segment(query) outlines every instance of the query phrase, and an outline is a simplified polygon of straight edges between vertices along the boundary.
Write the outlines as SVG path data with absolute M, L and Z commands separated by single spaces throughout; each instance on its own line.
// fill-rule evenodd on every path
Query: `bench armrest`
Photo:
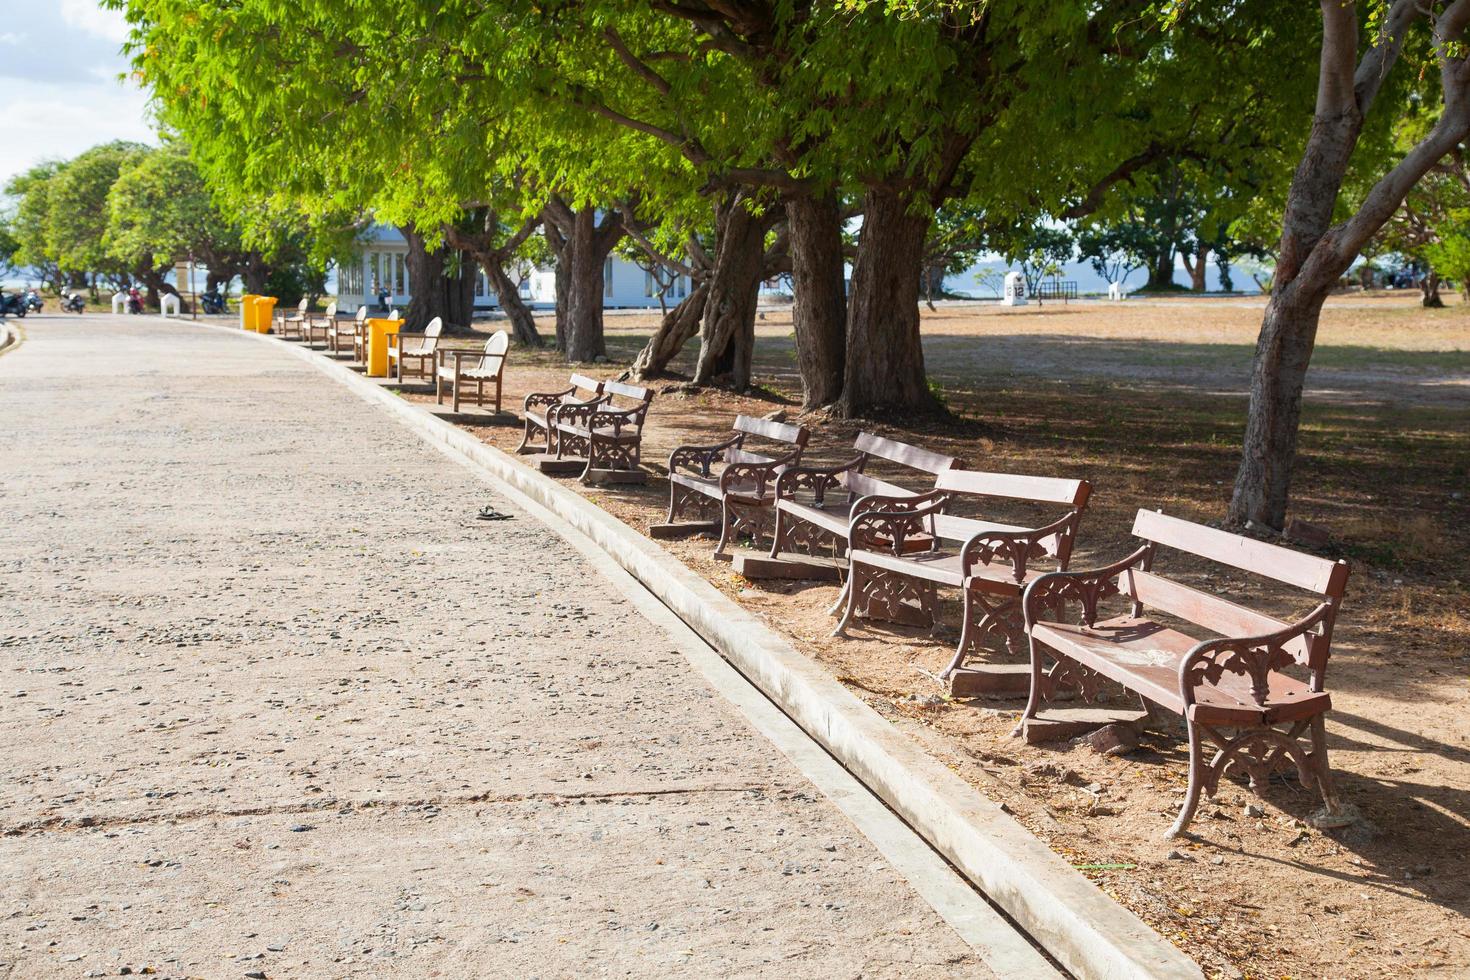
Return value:
M 903 554 L 906 540 L 911 537 L 930 533 L 928 518 L 942 511 L 948 505 L 950 494 L 938 490 L 911 497 L 887 497 L 874 495 L 862 498 L 855 505 L 849 521 L 848 540 L 850 549 L 861 547 L 869 543 L 888 542 L 895 556 Z
M 743 444 L 744 434 L 738 433 L 730 439 L 720 444 L 709 446 L 686 445 L 677 447 L 671 452 L 668 462 L 668 470 L 671 474 L 681 467 L 692 473 L 706 478 L 710 476 L 710 468 L 716 457 L 732 448 L 738 448 Z
M 1023 611 L 1026 631 L 1042 618 L 1040 614 L 1049 610 L 1058 610 L 1063 602 L 1071 600 L 1081 604 L 1083 614 L 1080 621 L 1089 626 L 1096 622 L 1097 606 L 1102 599 L 1118 594 L 1117 578 L 1123 571 L 1140 565 L 1151 555 L 1151 546 L 1144 545 L 1125 558 L 1109 565 L 1089 570 L 1054 572 L 1040 576 L 1027 586 L 1023 595 Z
M 606 400 L 602 395 L 589 400 L 580 402 L 563 402 L 547 409 L 547 427 L 554 427 L 561 424 L 579 424 L 586 426 L 591 417 L 603 406 Z
M 734 485 L 743 480 L 754 479 L 757 487 L 757 496 L 764 497 L 767 486 L 780 476 L 785 470 L 798 462 L 801 450 L 797 449 L 784 456 L 765 462 L 743 462 L 730 464 L 722 472 L 720 478 L 720 487 L 722 494 L 731 492 Z
M 1237 638 L 1225 637 L 1206 640 L 1195 645 L 1180 663 L 1178 671 L 1181 695 L 1186 708 L 1195 703 L 1197 689 L 1207 683 L 1216 684 L 1226 672 L 1247 675 L 1251 681 L 1251 695 L 1258 706 L 1267 704 L 1270 673 L 1297 663 L 1297 659 L 1284 647 L 1288 642 L 1304 636 L 1326 621 L 1333 611 L 1332 602 L 1323 602 L 1304 618 L 1276 633 Z M 1321 689 L 1316 676 L 1314 672 L 1314 687 Z
M 1074 531 L 1081 514 L 1075 511 L 1053 523 L 1037 529 L 1007 532 L 987 531 L 977 533 L 966 542 L 961 552 L 962 575 L 968 579 L 975 564 L 988 565 L 1008 559 L 1012 566 L 1014 579 L 1018 583 L 1024 581 L 1030 559 L 1045 558 L 1050 552 L 1040 543 L 1045 539 Z
M 776 500 L 793 496 L 800 490 L 811 490 L 818 507 L 823 504 L 826 491 L 842 485 L 840 475 L 862 466 L 865 457 L 859 456 L 846 462 L 828 467 L 797 465 L 787 468 L 778 478 L 775 485 Z
M 577 389 L 573 387 L 557 392 L 546 392 L 532 393 L 525 396 L 522 409 L 528 411 L 533 408 L 544 406 L 550 407 L 560 404 L 562 399 L 575 393 Z
M 605 403 L 592 413 L 586 424 L 590 430 L 603 426 L 611 427 L 615 435 L 620 433 L 623 427 L 635 428 L 641 425 L 646 406 L 637 406 L 626 409 L 616 409 Z

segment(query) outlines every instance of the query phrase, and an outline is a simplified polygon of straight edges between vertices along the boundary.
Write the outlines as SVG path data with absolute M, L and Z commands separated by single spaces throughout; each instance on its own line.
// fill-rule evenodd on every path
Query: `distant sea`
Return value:
M 998 299 L 1001 278 L 1010 268 L 1003 261 L 987 261 L 977 264 L 963 273 L 945 277 L 945 290 L 951 294 L 971 296 L 978 299 Z M 1109 284 L 1086 262 L 1074 262 L 1063 265 L 1062 280 L 1076 282 L 1080 294 L 1096 293 L 1105 295 Z M 1246 268 L 1233 267 L 1231 271 L 1234 291 L 1254 294 L 1260 291 Z M 1125 280 L 1125 288 L 1132 291 L 1141 288 L 1148 278 L 1144 270 L 1135 270 Z M 1209 291 L 1222 291 L 1217 268 L 1212 261 L 1207 269 L 1206 285 Z M 993 290 L 981 284 L 977 276 L 985 270 L 992 270 L 999 273 Z M 1182 265 L 1176 267 L 1174 282 L 1187 288 L 1191 280 Z

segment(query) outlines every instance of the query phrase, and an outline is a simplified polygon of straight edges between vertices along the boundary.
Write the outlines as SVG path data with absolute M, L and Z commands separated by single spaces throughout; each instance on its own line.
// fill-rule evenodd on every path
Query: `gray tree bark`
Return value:
M 710 276 L 700 332 L 701 345 L 694 378 L 695 383 L 721 383 L 739 392 L 750 387 L 757 302 L 765 264 L 764 238 L 773 220 L 773 216 L 752 214 L 746 205 L 750 192 L 741 189 L 722 205 L 717 222 L 716 254 Z
M 865 195 L 864 216 L 848 304 L 844 387 L 836 407 L 841 417 L 862 417 L 886 410 L 928 413 L 940 408 L 928 387 L 920 337 L 918 304 L 926 235 L 932 222 L 932 209 L 914 215 L 905 196 L 890 188 L 871 188 Z
M 845 363 L 847 302 L 842 235 L 842 218 L 836 196 L 794 194 L 787 199 L 786 213 L 789 227 L 794 301 L 793 315 L 797 358 L 803 386 L 803 408 L 811 409 L 834 403 L 841 396 Z
M 1244 446 L 1229 508 L 1230 520 L 1278 529 L 1284 527 L 1297 448 L 1302 393 L 1322 307 L 1329 292 L 1369 240 L 1401 205 L 1407 192 L 1438 161 L 1470 134 L 1470 76 L 1462 49 L 1440 59 L 1444 108 L 1436 124 L 1407 155 L 1374 185 L 1354 214 L 1335 226 L 1331 218 L 1365 118 L 1417 19 L 1431 19 L 1433 37 L 1463 46 L 1466 23 L 1470 21 L 1470 0 L 1457 0 L 1434 15 L 1413 0 L 1394 0 L 1385 17 L 1381 33 L 1359 59 L 1358 14 L 1353 3 L 1320 0 L 1324 26 L 1316 108 L 1312 129 L 1288 193 L 1277 267 L 1254 357 Z

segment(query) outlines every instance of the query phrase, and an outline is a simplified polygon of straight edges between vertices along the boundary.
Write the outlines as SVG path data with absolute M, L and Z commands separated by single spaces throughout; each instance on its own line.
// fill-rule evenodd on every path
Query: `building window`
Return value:
M 604 270 L 604 294 L 605 298 L 612 298 L 614 294 L 613 271 L 613 261 L 611 257 L 605 260 Z

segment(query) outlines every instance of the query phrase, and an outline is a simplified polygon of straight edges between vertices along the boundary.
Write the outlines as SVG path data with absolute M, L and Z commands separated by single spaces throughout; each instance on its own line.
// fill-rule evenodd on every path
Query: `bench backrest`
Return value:
M 955 458 L 862 431 L 858 436 L 854 447 L 861 458 L 858 468 L 842 473 L 841 478 L 852 498 L 870 495 L 899 496 L 912 495 L 912 491 L 865 473 L 864 469 L 871 459 L 882 459 L 920 472 L 937 476 L 960 463 Z
M 1069 562 L 1078 517 L 1086 505 L 1091 490 L 1089 481 L 991 472 L 949 469 L 937 474 L 934 488 L 954 495 L 1001 499 L 1063 506 L 1068 508 L 1067 518 L 1072 518 L 1068 525 L 1039 540 L 1038 544 L 1064 567 Z M 1029 529 L 949 514 L 935 514 L 932 519 L 935 536 L 946 540 L 962 541 L 982 532 L 1015 532 Z
M 615 380 L 609 380 L 603 383 L 602 390 L 606 408 L 631 413 L 631 424 L 641 427 L 654 394 L 651 389 L 628 384 Z
M 564 396 L 564 401 L 590 401 L 601 396 L 605 382 L 597 380 L 578 374 L 573 374 L 570 378 L 570 384 L 575 390 Z
M 325 311 L 325 317 L 330 319 L 336 317 L 338 309 L 337 303 L 334 301 L 328 305 Z
M 737 415 L 732 429 L 742 437 L 740 443 L 726 451 L 726 462 L 736 462 L 764 463 L 772 461 L 772 457 L 749 451 L 745 446 L 745 437 L 751 436 L 783 444 L 789 447 L 781 452 L 781 457 L 794 453 L 798 463 L 811 432 L 804 426 L 741 415 Z
M 365 323 L 369 311 L 367 306 L 365 305 L 360 305 L 355 315 L 356 322 L 361 323 Z
M 306 298 L 302 298 L 297 305 L 297 309 L 298 313 L 303 314 L 307 312 L 309 304 L 309 300 Z
M 485 342 L 482 356 L 478 360 L 467 366 L 469 370 L 482 371 L 497 371 L 504 362 L 509 347 L 509 336 L 505 330 L 497 331 Z
M 1308 593 L 1330 606 L 1319 631 L 1289 641 L 1282 647 L 1301 665 L 1317 673 L 1325 667 L 1335 614 L 1346 587 L 1349 569 L 1345 561 L 1322 558 L 1153 511 L 1139 509 L 1132 533 L 1146 542 L 1150 550 L 1141 570 L 1129 570 L 1120 577 L 1119 587 L 1138 606 L 1158 609 L 1218 634 L 1230 636 L 1266 635 L 1286 629 L 1287 623 L 1231 601 L 1172 580 L 1151 570 L 1159 545 L 1272 579 Z
M 603 382 L 602 391 L 612 399 L 620 398 L 632 403 L 649 403 L 654 395 L 651 389 L 627 384 L 614 380 Z

